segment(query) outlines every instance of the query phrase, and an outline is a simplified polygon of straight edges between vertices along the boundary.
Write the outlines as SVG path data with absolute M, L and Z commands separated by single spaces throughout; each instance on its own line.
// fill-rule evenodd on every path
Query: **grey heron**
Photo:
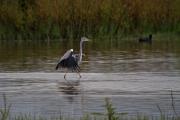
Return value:
M 68 50 L 60 59 L 57 65 L 56 66 L 56 70 L 58 70 L 58 68 L 63 68 L 67 69 L 65 75 L 64 74 L 64 79 L 66 79 L 66 75 L 69 69 L 70 70 L 73 72 L 77 72 L 80 78 L 81 78 L 80 72 L 80 68 L 79 66 L 82 61 L 83 51 L 83 47 L 82 49 L 83 43 L 83 42 L 88 41 L 89 41 L 89 39 L 85 37 L 82 37 L 80 43 L 80 49 L 79 54 L 74 54 L 73 49 Z

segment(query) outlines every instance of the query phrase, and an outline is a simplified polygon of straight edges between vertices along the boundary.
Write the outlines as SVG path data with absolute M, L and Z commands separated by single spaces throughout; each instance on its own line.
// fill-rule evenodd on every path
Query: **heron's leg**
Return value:
M 64 79 L 66 79 L 66 74 L 65 72 Z
M 64 76 L 65 81 L 66 79 L 66 75 L 68 71 L 67 68 Z
M 70 87 L 73 88 L 73 86 L 66 78 L 66 74 L 68 73 L 68 69 L 67 68 L 64 76 L 64 80 L 67 81 L 68 85 L 72 86 Z
M 77 73 L 79 76 L 80 79 L 82 76 L 81 77 L 80 72 Z

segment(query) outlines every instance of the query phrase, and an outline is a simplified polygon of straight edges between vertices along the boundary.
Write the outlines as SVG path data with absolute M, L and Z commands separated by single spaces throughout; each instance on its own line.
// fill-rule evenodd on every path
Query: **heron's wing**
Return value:
M 70 56 L 67 60 L 67 64 L 68 68 L 69 68 L 73 71 L 75 71 L 79 72 L 80 70 L 80 68 L 78 64 L 78 60 L 75 56 L 74 58 L 74 55 Z
M 66 66 L 66 59 L 67 59 L 71 56 L 71 52 L 73 51 L 69 50 L 60 58 L 60 59 L 57 65 L 56 66 L 56 71 L 61 65 L 62 67 Z
M 67 68 L 73 71 L 80 72 L 80 68 L 78 64 L 78 60 L 77 59 L 74 55 L 70 54 L 69 57 L 65 58 L 67 59 L 63 59 L 57 64 L 56 69 L 56 71 L 59 67 L 66 68 Z
M 65 59 L 66 59 L 70 56 L 72 51 L 70 50 L 69 50 L 60 58 L 59 62 Z

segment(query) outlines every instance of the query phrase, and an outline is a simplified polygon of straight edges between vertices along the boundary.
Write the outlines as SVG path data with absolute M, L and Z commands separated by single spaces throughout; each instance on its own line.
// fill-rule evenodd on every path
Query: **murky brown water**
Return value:
M 111 98 L 113 104 L 118 112 L 126 112 L 130 114 L 144 113 L 150 115 L 155 115 L 159 114 L 157 107 L 158 104 L 165 113 L 173 113 L 170 91 L 172 88 L 175 102 L 176 111 L 180 114 L 180 42 L 171 40 L 160 40 L 156 39 L 152 44 L 140 44 L 136 41 L 132 40 L 120 41 L 113 41 L 108 40 L 103 42 L 97 40 L 87 43 L 84 47 L 84 53 L 87 55 L 82 59 L 84 60 L 81 66 L 82 72 L 82 77 L 80 80 L 77 75 L 71 73 L 67 75 L 68 82 L 63 79 L 63 71 L 55 71 L 55 66 L 60 56 L 68 49 L 73 48 L 78 52 L 79 46 L 79 41 L 52 41 L 48 43 L 40 41 L 32 42 L 33 41 L 20 42 L 0 41 L 0 94 L 5 93 L 8 99 L 8 102 L 13 104 L 11 110 L 13 114 L 28 113 L 34 115 L 39 115 L 52 116 L 61 114 L 74 117 L 81 116 L 82 114 L 98 112 L 104 112 L 104 101 L 106 97 Z M 2 94 L 0 97 L 0 105 L 3 105 Z

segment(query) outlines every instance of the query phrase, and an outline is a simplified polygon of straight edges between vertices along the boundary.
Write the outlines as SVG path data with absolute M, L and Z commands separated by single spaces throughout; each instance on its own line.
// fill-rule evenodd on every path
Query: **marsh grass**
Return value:
M 175 105 L 173 96 L 173 92 L 171 89 L 171 94 L 172 104 L 174 115 L 170 115 L 163 113 L 159 105 L 157 105 L 157 107 L 160 113 L 160 116 L 156 117 L 152 116 L 148 116 L 140 113 L 137 113 L 137 115 L 133 116 L 128 115 L 128 113 L 120 113 L 116 112 L 116 110 L 109 98 L 106 98 L 105 101 L 105 112 L 103 113 L 94 113 L 86 114 L 81 117 L 78 119 L 76 117 L 76 119 L 68 117 L 69 118 L 62 116 L 64 115 L 60 114 L 59 117 L 54 117 L 48 118 L 41 116 L 34 116 L 26 114 L 23 114 L 15 116 L 10 116 L 10 112 L 11 104 L 7 104 L 7 99 L 5 94 L 3 94 L 3 98 L 4 104 L 2 108 L 0 108 L 0 120 L 176 120 L 180 120 L 180 116 L 177 113 L 175 109 Z
M 8 120 L 9 117 L 11 104 L 9 105 L 8 106 L 6 96 L 7 95 L 3 94 L 3 99 L 4 105 L 1 109 L 0 107 L 0 120 Z
M 164 33 L 172 32 L 172 31 L 178 34 L 180 33 L 180 6 L 179 8 L 180 1 L 178 0 L 134 0 L 133 1 L 127 0 L 0 0 L 0 39 L 8 39 L 12 40 L 17 39 L 37 39 L 35 40 L 44 39 L 74 38 L 78 38 L 85 35 L 89 37 L 101 37 L 103 36 L 111 38 L 124 35 L 140 33 L 140 34 L 147 33 L 166 32 Z

